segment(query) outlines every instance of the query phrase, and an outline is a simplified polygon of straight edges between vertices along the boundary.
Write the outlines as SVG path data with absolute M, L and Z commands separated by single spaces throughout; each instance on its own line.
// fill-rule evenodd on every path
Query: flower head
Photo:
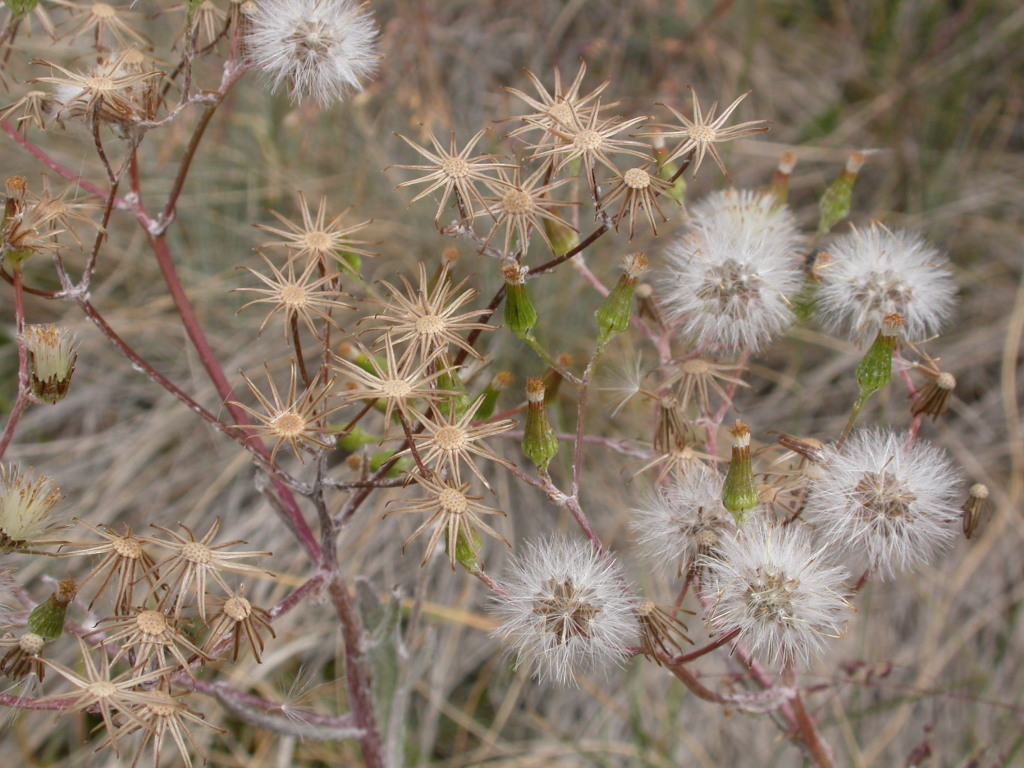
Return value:
M 283 84 L 289 86 L 294 102 L 312 96 L 324 107 L 353 91 L 362 90 L 362 81 L 374 72 L 377 60 L 377 29 L 366 7 L 347 0 L 263 0 L 249 19 L 249 32 L 246 39 L 249 59 L 255 69 L 263 71 L 275 90 Z
M 716 598 L 709 619 L 712 625 L 725 631 L 736 628 L 753 653 L 763 652 L 773 659 L 781 661 L 805 661 L 822 651 L 826 638 L 842 637 L 848 613 L 853 609 L 842 595 L 847 572 L 824 561 L 824 549 L 816 551 L 806 530 L 795 525 L 781 527 L 762 522 L 748 524 L 724 541 L 720 549 L 706 559 L 707 583 Z
M 298 194 L 302 221 L 301 225 L 274 211 L 270 211 L 283 225 L 284 229 L 257 224 L 256 228 L 278 236 L 281 240 L 265 243 L 262 247 L 283 246 L 290 250 L 290 260 L 306 259 L 315 263 L 323 273 L 329 272 L 329 259 L 335 260 L 340 267 L 351 271 L 352 267 L 343 256 L 348 253 L 371 257 L 375 254 L 360 247 L 370 244 L 366 241 L 352 239 L 348 236 L 363 229 L 370 224 L 370 220 L 347 225 L 343 220 L 350 209 L 346 209 L 328 221 L 326 217 L 327 197 L 321 197 L 315 217 L 306 202 L 304 195 L 300 190 Z
M 259 328 L 260 333 L 276 314 L 281 313 L 282 325 L 286 339 L 300 321 L 315 336 L 320 337 L 321 333 L 315 324 L 316 319 L 337 327 L 337 322 L 330 313 L 336 309 L 350 307 L 340 300 L 342 292 L 334 289 L 335 274 L 320 275 L 318 259 L 309 260 L 300 274 L 296 274 L 294 259 L 289 261 L 284 270 L 278 269 L 264 254 L 259 253 L 272 275 L 267 276 L 249 267 L 243 267 L 268 287 L 260 288 L 240 288 L 232 290 L 251 292 L 261 297 L 248 302 L 240 308 L 239 312 L 254 304 L 269 304 L 273 307 Z
M 701 464 L 694 463 L 684 472 L 679 473 L 673 484 L 660 486 L 633 510 L 631 526 L 642 550 L 649 560 L 659 566 L 670 567 L 680 572 L 695 561 L 698 556 L 718 548 L 724 539 L 730 536 L 736 529 L 736 524 L 722 504 L 722 476 Z
M 373 317 L 374 324 L 369 329 L 383 331 L 377 345 L 409 343 L 402 357 L 417 357 L 422 361 L 432 360 L 437 355 L 448 351 L 450 345 L 454 345 L 466 353 L 480 359 L 480 355 L 460 333 L 479 331 L 492 331 L 493 327 L 478 321 L 487 317 L 491 310 L 485 309 L 458 313 L 458 310 L 476 298 L 480 293 L 472 287 L 458 293 L 468 283 L 468 278 L 454 285 L 450 279 L 449 266 L 446 261 L 432 288 L 427 276 L 426 268 L 421 261 L 418 266 L 419 280 L 418 289 L 414 289 L 403 275 L 399 275 L 404 287 L 404 292 L 384 280 L 380 282 L 391 294 L 391 300 L 384 304 L 382 311 Z
M 173 667 L 160 668 L 141 674 L 132 669 L 115 677 L 111 677 L 111 660 L 101 645 L 100 664 L 96 664 L 88 646 L 81 638 L 77 638 L 81 657 L 84 664 L 84 676 L 56 662 L 45 660 L 45 664 L 74 686 L 74 692 L 61 692 L 45 698 L 40 701 L 71 700 L 71 705 L 65 712 L 98 711 L 109 736 L 114 752 L 118 754 L 114 716 L 143 725 L 133 708 L 161 702 L 147 688 L 149 684 L 173 672 Z
M 476 556 L 479 549 L 478 530 L 508 545 L 508 541 L 482 519 L 482 515 L 506 515 L 503 511 L 480 504 L 482 497 L 469 495 L 470 483 L 459 484 L 448 479 L 441 480 L 413 475 L 412 479 L 429 494 L 426 498 L 394 501 L 402 506 L 389 511 L 387 515 L 395 513 L 428 513 L 428 517 L 409 537 L 403 545 L 403 549 L 432 527 L 422 564 L 426 564 L 439 542 L 444 541 L 453 571 L 458 558 L 460 542 Z
M 681 138 L 681 142 L 661 164 L 665 165 L 692 152 L 695 156 L 693 173 L 696 174 L 706 155 L 710 154 L 724 175 L 729 177 L 715 144 L 763 132 L 768 130 L 767 122 L 763 120 L 750 121 L 733 126 L 725 126 L 726 122 L 748 93 L 742 94 L 729 105 L 721 114 L 716 117 L 718 102 L 714 102 L 706 112 L 702 112 L 695 90 L 691 87 L 693 106 L 693 120 L 688 119 L 668 105 L 664 105 L 682 126 L 664 126 L 671 129 L 658 134 L 666 138 Z
M 489 490 L 489 485 L 475 462 L 474 457 L 480 457 L 508 467 L 512 465 L 483 443 L 483 439 L 497 435 L 510 429 L 516 424 L 512 419 L 506 419 L 473 425 L 476 414 L 484 402 L 485 395 L 481 394 L 460 416 L 456 408 L 449 409 L 446 416 L 435 412 L 433 416 L 416 415 L 423 427 L 422 433 L 415 436 L 416 446 L 423 463 L 438 472 L 444 471 L 457 483 L 461 484 L 461 467 L 464 463 Z
M 276 440 L 271 453 L 271 462 L 275 462 L 277 453 L 286 442 L 292 450 L 298 460 L 303 460 L 299 450 L 300 445 L 310 450 L 315 450 L 313 446 L 326 449 L 331 445 L 322 439 L 331 436 L 332 430 L 321 422 L 327 416 L 344 405 L 329 406 L 327 402 L 331 394 L 333 379 L 324 386 L 319 386 L 315 383 L 301 393 L 297 393 L 298 380 L 296 366 L 292 360 L 288 392 L 283 400 L 267 368 L 266 372 L 271 398 L 267 398 L 249 378 L 241 374 L 262 408 L 262 413 L 240 403 L 235 403 L 256 419 L 258 423 L 244 428 L 252 433 L 251 438 L 266 436 Z
M 55 404 L 66 396 L 77 359 L 77 351 L 74 336 L 68 329 L 52 325 L 26 325 L 22 333 L 22 339 L 28 351 L 30 360 L 30 387 L 34 396 L 42 402 Z
M 581 62 L 578 73 L 567 88 L 563 88 L 559 68 L 554 69 L 554 86 L 551 93 L 532 72 L 527 71 L 526 75 L 533 85 L 538 95 L 536 99 L 521 91 L 507 87 L 503 89 L 516 96 L 533 109 L 535 113 L 523 114 L 511 119 L 519 119 L 527 124 L 512 131 L 508 136 L 513 137 L 531 131 L 538 130 L 543 132 L 543 137 L 533 145 L 539 148 L 559 143 L 562 139 L 555 133 L 559 126 L 569 124 L 575 119 L 589 119 L 591 114 L 599 109 L 596 105 L 589 103 L 596 99 L 611 82 L 606 81 L 587 95 L 580 95 L 580 89 L 586 70 L 585 62 Z
M 797 255 L 800 240 L 791 214 L 771 197 L 748 191 L 729 190 L 712 196 L 696 207 L 691 227 L 669 252 L 670 267 L 662 282 L 665 306 L 672 317 L 680 321 L 682 333 L 700 348 L 732 352 L 747 349 L 755 350 L 765 345 L 791 322 L 790 298 L 799 290 L 803 279 Z
M 830 261 L 815 272 L 822 281 L 816 297 L 820 314 L 825 326 L 834 331 L 843 331 L 859 342 L 873 339 L 886 316 L 898 311 L 905 318 L 904 337 L 910 342 L 919 341 L 938 332 L 953 309 L 955 288 L 947 260 L 915 234 L 904 231 L 892 231 L 875 222 L 867 230 L 856 230 L 835 240 L 829 248 Z
M 627 647 L 636 642 L 638 631 L 634 599 L 625 582 L 618 563 L 611 557 L 601 555 L 587 542 L 557 538 L 528 546 L 526 552 L 514 561 L 510 573 L 502 584 L 504 590 L 495 609 L 501 625 L 495 633 L 516 651 L 518 665 L 529 664 L 540 679 L 550 679 L 562 684 L 573 682 L 578 674 L 590 674 L 620 663 L 628 654 Z
M 823 469 L 810 484 L 804 519 L 817 527 L 819 536 L 830 548 L 849 554 L 858 564 L 878 571 L 883 577 L 914 568 L 929 561 L 956 537 L 956 529 L 950 524 L 960 520 L 959 502 L 960 478 L 944 451 L 923 441 L 905 449 L 903 437 L 893 432 L 878 430 L 862 430 L 853 434 L 840 451 L 828 450 Z
M 457 147 L 455 134 L 451 134 L 448 152 L 444 149 L 433 133 L 428 130 L 428 137 L 433 147 L 432 151 L 399 134 L 403 140 L 431 163 L 427 165 L 400 165 L 395 167 L 406 170 L 424 171 L 426 175 L 400 183 L 395 189 L 415 184 L 429 182 L 429 186 L 418 193 L 409 203 L 415 202 L 440 189 L 441 197 L 435 217 L 435 223 L 439 220 L 453 192 L 462 217 L 472 219 L 479 211 L 487 211 L 487 207 L 476 186 L 477 183 L 487 183 L 495 181 L 487 172 L 502 168 L 511 168 L 515 166 L 498 162 L 496 157 L 487 154 L 472 156 L 473 149 L 486 132 L 484 128 L 469 140 L 460 152 Z
M 56 484 L 49 477 L 35 474 L 34 470 L 23 471 L 17 466 L 7 466 L 0 464 L 0 548 L 27 544 L 40 544 L 39 538 L 55 531 L 53 513 L 62 496 Z

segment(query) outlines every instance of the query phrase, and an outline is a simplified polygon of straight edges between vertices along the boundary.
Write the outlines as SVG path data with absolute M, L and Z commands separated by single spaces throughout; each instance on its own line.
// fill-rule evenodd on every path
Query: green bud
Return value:
M 461 527 L 457 534 L 455 548 L 455 560 L 469 572 L 474 572 L 479 565 L 478 554 L 481 544 L 481 540 L 478 534 L 475 530 L 470 529 L 470 537 L 467 537 L 466 533 Z M 448 537 L 445 537 L 446 553 L 449 546 Z
M 483 395 L 482 402 L 476 413 L 476 418 L 480 420 L 485 420 L 490 418 L 494 413 L 500 392 L 508 388 L 514 382 L 514 377 L 510 372 L 504 371 L 500 371 L 494 375 L 491 381 L 485 389 Z
M 15 18 L 20 18 L 35 10 L 38 5 L 39 0 L 4 0 L 4 4 L 11 12 Z
M 634 253 L 626 258 L 625 271 L 615 286 L 602 303 L 596 313 L 599 331 L 598 338 L 598 347 L 604 347 L 610 339 L 627 329 L 631 315 L 633 298 L 639 276 L 647 269 L 647 256 L 642 253 Z
M 872 394 L 888 385 L 891 379 L 892 359 L 904 321 L 903 316 L 897 312 L 885 317 L 880 330 L 875 340 L 856 368 L 856 376 L 860 390 L 860 399 L 865 400 Z
M 437 378 L 438 390 L 457 393 L 438 401 L 438 410 L 445 416 L 451 416 L 453 408 L 456 418 L 460 418 L 466 411 L 471 404 L 471 400 L 458 372 L 454 369 L 449 367 Z
M 738 524 L 742 525 L 746 518 L 746 513 L 758 504 L 759 498 L 757 487 L 753 473 L 750 455 L 750 431 L 742 421 L 737 421 L 730 433 L 732 437 L 732 456 L 723 487 L 723 504 L 732 514 Z
M 526 396 L 528 404 L 522 449 L 525 456 L 543 473 L 558 451 L 558 440 L 548 420 L 544 402 L 545 386 L 541 378 L 529 378 L 526 387 Z
M 336 253 L 336 259 L 340 267 L 350 272 L 355 276 L 359 277 L 362 262 L 362 258 L 360 254 L 344 251 Z
M 557 368 L 549 367 L 542 376 L 542 380 L 546 391 L 544 398 L 545 405 L 549 405 L 556 401 L 558 397 L 561 385 L 564 380 L 563 376 Z M 558 356 L 557 361 L 562 370 L 570 370 L 574 362 L 573 357 L 567 353 L 563 353 Z
M 668 149 L 663 138 L 656 134 L 653 138 L 653 146 L 655 159 L 659 164 L 657 175 L 659 179 L 669 183 L 679 170 L 678 166 L 674 163 L 663 164 L 661 161 L 668 156 Z M 683 205 L 687 185 L 681 173 L 672 187 L 664 193 L 678 204 Z
M 570 227 L 563 223 L 552 219 L 544 218 L 543 224 L 545 232 L 551 244 L 553 252 L 558 255 L 566 254 L 579 243 L 579 234 L 574 228 Z
M 66 613 L 68 604 L 73 600 L 78 588 L 74 580 L 68 579 L 59 582 L 57 591 L 52 594 L 46 601 L 40 604 L 29 614 L 27 625 L 30 632 L 40 636 L 46 641 L 56 640 L 63 634 Z
M 412 459 L 408 457 L 402 457 L 390 468 L 386 474 L 386 478 L 395 478 L 406 472 L 410 471 L 413 467 L 414 463 Z M 371 455 L 369 463 L 371 472 L 377 473 L 382 466 L 393 458 L 395 453 L 394 451 L 382 451 Z
M 851 208 L 852 192 L 859 171 L 866 160 L 865 156 L 859 153 L 855 153 L 850 156 L 844 169 L 839 176 L 825 192 L 819 202 L 820 217 L 817 235 L 821 237 L 828 233 L 837 224 L 846 218 Z
M 504 307 L 504 322 L 511 332 L 518 337 L 524 337 L 530 334 L 538 319 L 536 311 L 525 290 L 525 268 L 514 263 L 502 268 L 502 272 L 505 279 L 506 293 Z
M 337 449 L 350 453 L 354 453 L 371 444 L 379 443 L 381 439 L 379 436 L 371 434 L 367 432 L 357 425 L 352 428 L 347 434 L 338 437 L 335 444 Z

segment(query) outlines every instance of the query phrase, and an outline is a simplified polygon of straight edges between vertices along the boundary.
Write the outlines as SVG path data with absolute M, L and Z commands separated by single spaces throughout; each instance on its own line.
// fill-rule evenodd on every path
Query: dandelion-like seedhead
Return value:
M 564 685 L 574 682 L 578 675 L 588 675 L 621 663 L 628 655 L 628 646 L 635 644 L 639 633 L 635 612 L 636 601 L 625 581 L 619 565 L 610 555 L 601 555 L 587 542 L 557 538 L 528 545 L 523 555 L 513 561 L 494 611 L 501 624 L 495 633 L 517 654 L 517 666 L 525 664 L 532 668 L 537 677 Z
M 724 539 L 732 535 L 736 528 L 735 521 L 722 505 L 722 477 L 715 471 L 695 462 L 686 470 L 678 474 L 671 485 L 661 485 L 644 499 L 632 511 L 631 527 L 645 556 L 658 567 L 680 571 L 693 562 L 699 555 L 717 549 Z
M 711 196 L 695 208 L 694 219 L 686 233 L 668 252 L 669 264 L 662 281 L 663 302 L 670 316 L 678 321 L 683 336 L 700 348 L 726 352 L 758 350 L 788 326 L 794 317 L 789 303 L 802 284 L 803 276 L 799 266 L 800 239 L 789 210 L 767 196 L 751 192 L 726 191 Z
M 249 32 L 246 38 L 249 60 L 254 68 L 263 72 L 275 90 L 284 84 L 288 87 L 295 102 L 312 96 L 324 107 L 363 87 L 362 83 L 377 67 L 377 28 L 366 7 L 349 0 L 262 0 L 249 20 Z
M 810 485 L 803 518 L 817 528 L 818 536 L 830 549 L 848 554 L 858 566 L 869 567 L 885 578 L 905 570 L 912 570 L 930 561 L 955 538 L 961 513 L 959 509 L 960 477 L 944 450 L 919 440 L 909 448 L 904 447 L 904 436 L 888 431 L 867 429 L 855 432 L 839 452 L 829 448 L 823 469 Z
M 723 541 L 721 547 L 705 560 L 707 572 L 706 581 L 715 599 L 708 619 L 711 625 L 722 631 L 740 630 L 740 637 L 754 654 L 763 653 L 778 662 L 806 662 L 824 649 L 828 638 L 841 637 L 852 607 L 843 596 L 848 573 L 843 568 L 828 564 L 825 557 L 826 548 L 816 549 L 806 529 L 798 525 L 778 526 L 761 521 L 750 523 Z
M 821 321 L 830 330 L 843 332 L 860 343 L 875 338 L 884 317 L 896 312 L 904 316 L 904 338 L 909 341 L 919 341 L 937 333 L 953 311 L 955 296 L 955 286 L 947 259 L 912 232 L 892 231 L 874 222 L 867 230 L 856 230 L 835 240 L 828 248 L 830 260 L 815 272 L 822 280 L 816 297 Z

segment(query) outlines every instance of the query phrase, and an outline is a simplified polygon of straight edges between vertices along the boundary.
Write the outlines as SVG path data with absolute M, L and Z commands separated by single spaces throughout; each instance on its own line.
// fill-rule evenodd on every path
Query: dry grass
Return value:
M 266 208 L 292 213 L 296 189 L 375 221 L 370 235 L 384 255 L 366 267 L 368 277 L 386 277 L 451 245 L 434 232 L 430 204 L 406 210 L 407 190 L 392 192 L 401 172 L 380 170 L 412 159 L 393 132 L 416 135 L 419 122 L 466 137 L 513 108 L 500 86 L 525 87 L 522 70 L 573 72 L 584 57 L 592 85 L 609 78 L 626 114 L 650 114 L 655 100 L 684 105 L 686 84 L 726 102 L 752 88 L 740 115 L 772 120 L 766 140 L 737 142 L 727 159 L 737 185 L 762 185 L 784 149 L 799 157 L 792 200 L 803 223 L 814 225 L 817 196 L 852 149 L 872 151 L 856 192 L 854 222 L 881 219 L 919 230 L 951 254 L 961 291 L 959 314 L 947 334 L 930 348 L 960 382 L 950 414 L 924 434 L 951 451 L 973 480 L 990 485 L 995 513 L 980 534 L 919 575 L 869 586 L 848 634 L 807 678 L 821 689 L 810 699 L 842 766 L 901 766 L 922 742 L 932 746 L 924 766 L 1024 765 L 1024 629 L 1021 625 L 1024 576 L 1024 440 L 1020 413 L 1024 319 L 1022 276 L 1024 13 L 1013 0 L 825 2 L 614 0 L 512 3 L 387 0 L 373 4 L 384 29 L 386 54 L 377 83 L 351 103 L 326 112 L 297 108 L 246 83 L 213 126 L 179 210 L 172 246 L 201 317 L 227 372 L 256 370 L 268 358 L 284 366 L 276 333 L 255 337 L 260 313 L 233 316 L 241 298 L 226 292 L 246 279 L 233 266 L 251 262 L 257 222 L 270 223 Z M 411 531 L 374 504 L 341 542 L 344 563 L 384 593 L 392 584 L 427 600 L 422 631 L 413 641 L 416 673 L 407 738 L 410 764 L 445 766 L 795 766 L 799 758 L 767 718 L 723 712 L 690 696 L 660 668 L 638 662 L 579 691 L 541 688 L 511 667 L 489 636 L 483 590 L 436 559 L 421 571 L 416 550 L 402 556 L 399 545 Z M 304 578 L 302 553 L 281 535 L 244 456 L 134 371 L 74 312 L 58 319 L 55 306 L 29 302 L 33 321 L 59 320 L 78 330 L 83 345 L 71 397 L 53 408 L 34 408 L 25 418 L 10 457 L 57 476 L 76 515 L 95 523 L 205 524 L 220 516 L 226 535 L 275 552 L 268 566 L 283 576 L 252 585 L 253 602 L 271 603 Z M 853 396 L 856 354 L 807 327 L 773 346 L 755 368 L 754 388 L 737 402 L 748 423 L 804 434 L 837 434 Z M 187 346 L 139 231 L 116 225 L 93 297 L 112 325 L 208 408 L 218 402 Z M 229 680 L 270 698 L 282 697 L 293 679 L 315 709 L 344 711 L 336 624 L 326 607 L 313 606 L 281 625 L 262 665 L 238 665 Z M 208 752 L 211 766 L 346 765 L 358 760 L 355 746 L 296 741 L 241 726 L 210 705 L 207 716 L 230 731 Z M 633 557 L 624 519 L 640 488 L 626 484 L 631 459 L 591 447 L 583 499 L 606 540 L 634 564 L 633 574 L 652 595 L 668 600 L 668 590 Z M 56 732 L 51 713 L 29 713 L 8 724 L 0 754 L 22 765 L 92 765 L 97 757 L 73 746 L 93 723 L 73 716 Z M 555 350 L 582 351 L 596 302 L 568 274 L 556 276 L 537 303 L 542 317 L 559 319 L 547 342 Z M 499 475 L 494 486 L 510 516 L 503 533 L 514 541 L 570 526 L 565 514 Z M 591 429 L 641 439 L 649 426 L 640 408 L 608 421 L 596 414 Z M 529 373 L 525 349 L 506 336 L 489 347 L 499 367 Z M 485 295 L 500 283 L 492 268 L 460 244 L 459 276 L 484 268 L 475 283 Z M 903 395 L 896 387 L 863 418 L 906 424 Z M 593 269 L 608 271 L 628 244 L 621 236 L 605 238 L 588 258 Z M 13 345 L 0 346 L 1 379 L 12 386 L 17 363 Z M 688 192 L 690 201 L 722 182 L 708 165 Z M 147 176 L 165 180 L 173 154 L 147 156 Z M 8 141 L 3 146 L 5 172 L 32 169 Z M 22 575 L 63 575 L 53 562 L 31 560 Z M 704 667 L 715 684 L 727 684 L 730 667 L 723 660 Z M 498 571 L 506 553 L 487 545 L 489 570 Z M 72 168 L 79 164 L 76 140 L 66 138 L 63 147 Z M 568 309 L 561 298 L 568 289 L 581 295 Z M 656 264 L 660 247 L 643 241 Z

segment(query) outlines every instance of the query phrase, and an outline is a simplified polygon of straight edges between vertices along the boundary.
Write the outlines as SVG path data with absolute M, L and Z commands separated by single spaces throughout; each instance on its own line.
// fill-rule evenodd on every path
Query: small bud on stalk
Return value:
M 525 280 L 526 268 L 513 262 L 502 267 L 502 274 L 505 280 L 505 290 L 506 288 L 504 319 L 505 324 L 514 335 L 521 338 L 529 335 L 536 324 L 538 317 L 535 309 L 525 289 Z
M 46 601 L 38 605 L 29 615 L 27 625 L 30 631 L 47 641 L 57 640 L 63 633 L 67 607 L 74 598 L 78 589 L 77 583 L 70 578 L 59 582 L 57 591 L 52 594 Z
M 563 353 L 558 356 L 556 362 L 561 368 L 549 367 L 541 377 L 546 390 L 544 399 L 545 405 L 549 405 L 557 400 L 562 382 L 565 380 L 560 370 L 569 370 L 574 363 L 573 357 L 567 353 Z
M 21 337 L 29 353 L 30 369 L 30 387 L 33 395 L 42 402 L 56 404 L 67 395 L 77 359 L 77 352 L 73 335 L 66 329 L 51 325 L 26 325 Z
M 989 508 L 989 490 L 987 486 L 976 482 L 969 490 L 968 498 L 963 507 L 963 530 L 966 538 L 970 539 L 974 534 L 983 516 L 986 516 Z
M 819 202 L 820 218 L 817 234 L 819 238 L 827 234 L 837 224 L 848 216 L 851 206 L 853 187 L 860 170 L 866 161 L 866 157 L 862 153 L 855 152 L 849 158 L 844 169 L 839 176 L 825 192 Z
M 723 488 L 722 503 L 730 511 L 738 524 L 742 525 L 746 517 L 746 513 L 757 505 L 759 497 L 752 469 L 750 453 L 750 431 L 744 422 L 738 420 L 730 432 L 732 439 L 732 456 Z
M 545 408 L 545 387 L 541 378 L 529 378 L 526 387 L 526 396 L 528 404 L 527 415 L 522 446 L 524 455 L 536 466 L 539 472 L 545 473 L 550 462 L 558 452 L 558 440 L 549 423 Z
M 780 205 L 784 204 L 788 201 L 789 183 L 791 174 L 794 169 L 797 162 L 795 155 L 791 152 L 786 151 L 780 158 L 778 165 L 767 190 L 768 194 L 774 197 Z
M 872 394 L 888 385 L 891 379 L 892 357 L 899 341 L 904 323 L 903 315 L 894 312 L 883 319 L 882 326 L 874 342 L 856 368 L 856 375 L 860 390 L 860 399 L 865 400 Z
M 633 253 L 626 257 L 624 272 L 615 286 L 598 309 L 596 315 L 599 329 L 598 345 L 603 348 L 610 339 L 627 329 L 632 309 L 632 302 L 639 276 L 646 270 L 648 261 L 645 253 Z
M 508 388 L 514 381 L 514 376 L 511 372 L 505 371 L 499 371 L 494 375 L 484 391 L 482 403 L 476 414 L 478 419 L 485 420 L 491 417 L 495 411 L 497 400 L 500 392 Z
M 543 221 L 543 226 L 554 253 L 560 255 L 567 253 L 579 243 L 579 235 L 577 231 L 558 220 L 545 217 Z M 551 209 L 554 214 L 556 209 Z

